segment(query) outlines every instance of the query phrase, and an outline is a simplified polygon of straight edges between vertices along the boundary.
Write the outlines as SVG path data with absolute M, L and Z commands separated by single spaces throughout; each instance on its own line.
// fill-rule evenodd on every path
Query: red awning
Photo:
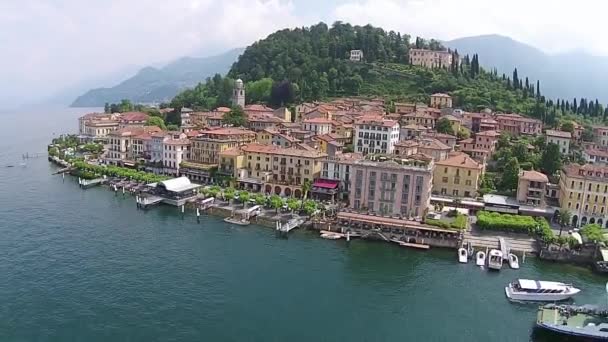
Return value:
M 339 183 L 339 181 L 335 180 L 330 180 L 318 179 L 320 180 L 316 180 L 313 184 L 313 187 L 316 187 L 328 189 L 334 189 L 338 187 Z

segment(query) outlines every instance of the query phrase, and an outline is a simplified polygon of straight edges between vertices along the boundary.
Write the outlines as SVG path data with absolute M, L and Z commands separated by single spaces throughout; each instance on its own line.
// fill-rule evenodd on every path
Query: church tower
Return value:
M 234 106 L 238 106 L 242 108 L 246 107 L 245 106 L 245 91 L 243 82 L 241 79 L 237 79 L 234 86 L 232 98 L 232 103 Z

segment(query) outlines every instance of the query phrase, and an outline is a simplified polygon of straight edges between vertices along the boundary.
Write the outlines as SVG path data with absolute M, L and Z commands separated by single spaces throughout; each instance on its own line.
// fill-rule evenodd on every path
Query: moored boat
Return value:
M 593 306 L 586 305 L 584 306 L 558 305 L 550 304 L 538 308 L 536 326 L 541 329 L 545 329 L 561 335 L 570 336 L 578 338 L 582 338 L 586 341 L 608 341 L 608 310 Z
M 251 222 L 243 218 L 241 219 L 239 219 L 235 217 L 228 217 L 224 219 L 225 222 L 233 224 L 242 225 L 249 225 L 250 223 Z
M 495 270 L 499 270 L 502 268 L 503 262 L 503 253 L 499 250 L 492 249 L 489 253 L 488 260 L 488 267 L 491 269 Z
M 580 290 L 569 284 L 559 282 L 531 280 L 527 279 L 519 279 L 508 284 L 505 288 L 505 292 L 507 297 L 512 300 L 523 301 L 559 301 L 568 299 L 580 292 Z
M 460 263 L 467 263 L 468 261 L 468 253 L 466 249 L 462 247 L 458 249 L 458 259 Z
M 519 269 L 519 265 L 518 258 L 515 254 L 511 253 L 508 254 L 508 258 L 509 266 L 513 269 Z
M 476 254 L 476 265 L 479 266 L 484 266 L 486 262 L 486 255 L 484 251 L 478 251 Z
M 320 237 L 325 239 L 336 240 L 341 238 L 342 236 L 342 235 L 334 233 L 322 233 L 320 236 Z

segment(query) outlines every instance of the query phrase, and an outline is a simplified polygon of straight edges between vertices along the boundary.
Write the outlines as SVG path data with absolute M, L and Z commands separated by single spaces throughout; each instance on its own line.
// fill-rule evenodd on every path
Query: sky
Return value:
M 608 0 L 508 0 L 271 0 L 86 0 L 0 0 L 0 109 L 36 101 L 59 93 L 64 89 L 87 83 L 108 87 L 121 78 L 128 78 L 137 68 L 149 65 L 159 65 L 183 56 L 216 54 L 235 47 L 244 47 L 279 29 L 290 27 L 307 26 L 322 21 L 329 23 L 339 20 L 361 25 L 370 24 L 416 36 L 445 40 L 484 34 L 501 34 L 534 46 L 548 53 L 570 52 L 579 50 L 595 55 L 608 55 L 608 46 L 605 42 L 604 15 L 608 9 Z

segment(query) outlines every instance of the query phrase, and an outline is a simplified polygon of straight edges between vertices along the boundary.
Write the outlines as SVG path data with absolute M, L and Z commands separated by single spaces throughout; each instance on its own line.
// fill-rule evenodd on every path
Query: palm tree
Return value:
M 569 225 L 571 221 L 571 215 L 570 211 L 566 210 L 562 211 L 560 211 L 558 218 L 558 222 L 560 226 L 560 230 L 559 235 L 561 238 L 563 228 Z

